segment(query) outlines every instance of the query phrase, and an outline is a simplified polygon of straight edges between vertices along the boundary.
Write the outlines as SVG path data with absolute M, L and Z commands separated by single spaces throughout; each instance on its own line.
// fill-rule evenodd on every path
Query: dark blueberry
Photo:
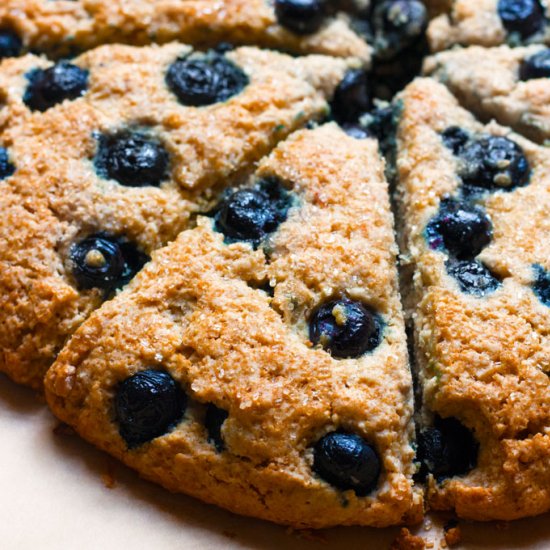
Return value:
M 7 30 L 0 30 L 0 60 L 4 58 L 12 57 L 16 57 L 20 55 L 22 50 L 23 45 L 21 39 L 14 32 Z
M 312 34 L 319 30 L 323 23 L 326 13 L 326 0 L 275 0 L 275 12 L 277 20 L 280 25 L 297 34 Z
M 381 470 L 381 463 L 378 455 L 373 446 L 360 436 L 353 434 L 338 432 L 332 432 L 321 438 L 314 446 L 314 455 L 313 470 L 323 479 L 338 488 L 344 490 L 353 489 L 358 496 L 365 496 L 376 488 Z
M 461 150 L 462 167 L 460 174 L 468 191 L 491 189 L 511 190 L 518 186 L 524 186 L 529 182 L 530 170 L 528 161 L 519 145 L 508 138 L 497 136 L 488 136 L 469 141 Z
M 214 404 L 210 403 L 207 408 L 205 416 L 205 424 L 208 435 L 208 441 L 213 444 L 218 452 L 222 452 L 224 450 L 225 446 L 221 433 L 221 429 L 223 424 L 228 417 L 228 412 L 215 406 Z
M 180 421 L 185 411 L 187 403 L 186 395 L 170 375 L 165 372 L 154 370 L 146 370 L 137 373 L 123 381 L 118 387 L 115 398 L 115 416 L 119 426 L 119 433 L 126 442 L 129 448 L 134 448 L 166 433 Z
M 444 418 L 436 417 L 433 427 L 422 430 L 418 435 L 417 458 L 420 462 L 419 478 L 424 479 L 430 473 L 439 481 L 452 476 L 460 476 L 466 474 L 476 466 L 479 446 L 471 431 L 454 418 Z
M 382 142 L 388 140 L 394 132 L 395 130 L 394 112 L 392 106 L 381 106 L 372 110 L 368 114 L 361 118 L 362 123 L 368 132 Z
M 441 137 L 445 146 L 452 151 L 454 155 L 459 155 L 463 148 L 465 146 L 469 139 L 468 133 L 459 127 L 455 126 L 451 126 L 445 130 L 441 133 Z
M 147 255 L 141 252 L 131 243 L 122 241 L 119 238 L 100 233 L 86 238 L 72 246 L 70 255 L 73 266 L 73 274 L 80 289 L 98 288 L 109 292 L 127 284 L 149 259 Z
M 546 48 L 525 59 L 521 64 L 519 73 L 520 75 L 520 79 L 524 81 L 532 79 L 543 78 L 550 78 L 550 48 Z
M 539 0 L 498 0 L 498 13 L 503 25 L 508 32 L 516 32 L 525 38 L 535 33 L 541 29 L 544 21 L 544 10 Z
M 15 171 L 15 166 L 10 162 L 8 152 L 6 148 L 0 146 L 0 180 L 4 179 L 12 175 Z
M 428 224 L 426 232 L 430 246 L 435 249 L 443 247 L 452 255 L 460 259 L 471 259 L 478 255 L 484 247 L 490 243 L 492 235 L 492 224 L 482 208 L 463 202 L 447 199 L 441 202 L 439 214 Z
M 365 139 L 374 136 L 367 128 L 362 125 L 358 123 L 348 123 L 342 125 L 342 129 L 344 130 L 346 134 L 356 139 Z
M 479 262 L 474 260 L 464 260 L 450 259 L 446 261 L 446 268 L 449 275 L 454 278 L 463 292 L 476 296 L 481 297 L 496 290 L 502 284 L 486 266 Z
M 550 272 L 545 270 L 542 266 L 536 264 L 535 269 L 536 275 L 536 279 L 533 286 L 533 290 L 543 304 L 550 307 Z
M 95 165 L 99 175 L 107 179 L 113 179 L 123 185 L 135 187 L 152 186 L 158 186 L 168 177 L 169 155 L 163 145 L 155 139 L 142 133 L 124 131 L 114 134 L 100 136 L 98 147 L 95 159 Z
M 225 234 L 227 242 L 242 241 L 247 241 L 256 246 L 270 233 L 274 232 L 280 224 L 286 220 L 292 200 L 288 192 L 275 180 L 264 180 L 253 188 L 240 189 L 232 193 L 221 203 L 215 214 L 215 229 Z
M 172 63 L 166 75 L 166 83 L 182 104 L 190 106 L 204 106 L 224 101 L 237 94 L 248 84 L 249 80 L 245 73 L 238 67 L 222 55 L 210 52 L 202 57 L 187 57 L 179 59 Z
M 367 72 L 360 70 L 350 70 L 346 74 L 336 89 L 331 105 L 332 114 L 335 120 L 339 123 L 349 123 L 356 122 L 362 114 L 368 111 L 371 106 L 371 101 L 368 77 Z
M 61 102 L 78 98 L 84 94 L 87 88 L 89 75 L 88 71 L 65 61 L 62 61 L 47 69 L 35 69 L 28 74 L 29 83 L 24 94 L 23 100 L 28 107 L 33 110 L 44 111 Z
M 428 17 L 427 11 L 423 3 L 417 0 L 386 0 L 377 4 L 374 9 L 372 22 L 375 32 L 375 56 L 378 60 L 382 59 L 387 60 L 395 57 L 423 36 L 427 25 Z
M 378 316 L 361 303 L 344 298 L 345 299 L 334 300 L 324 304 L 315 310 L 309 322 L 309 338 L 314 345 L 319 344 L 335 358 L 347 358 L 358 357 L 367 352 L 371 351 L 379 345 L 381 340 L 382 323 Z

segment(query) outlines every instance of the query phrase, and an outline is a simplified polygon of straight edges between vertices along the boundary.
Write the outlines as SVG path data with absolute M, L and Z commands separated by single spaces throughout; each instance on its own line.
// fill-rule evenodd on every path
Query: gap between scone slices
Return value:
M 1 204 L 0 241 L 0 369 L 17 381 L 39 388 L 45 372 L 67 339 L 89 313 L 133 277 L 154 250 L 174 239 L 180 231 L 188 227 L 192 213 L 206 209 L 220 189 L 253 170 L 256 162 L 292 131 L 326 115 L 329 110 L 327 100 L 355 62 L 321 56 L 309 56 L 295 59 L 273 52 L 244 47 L 228 53 L 197 52 L 184 45 L 172 44 L 160 47 L 103 46 L 69 62 L 54 63 L 35 56 L 4 60 L 0 69 L 0 91 L 5 100 L 0 137 Z
M 0 45 L 3 31 L 11 51 L 23 50 L 42 51 L 56 55 L 65 55 L 109 43 L 125 43 L 140 45 L 178 40 L 200 47 L 212 47 L 225 41 L 235 44 L 274 48 L 295 53 L 317 53 L 341 57 L 357 57 L 367 63 L 370 58 L 370 48 L 358 25 L 354 23 L 355 18 L 361 19 L 369 3 L 364 0 L 350 0 L 335 3 L 323 0 L 275 0 L 271 2 L 262 0 L 83 0 L 3 0 L 0 9 Z
M 355 140 L 331 123 L 314 130 L 300 130 L 276 148 L 246 184 L 225 193 L 217 207 L 169 246 L 154 253 L 152 260 L 122 293 L 91 315 L 70 340 L 46 376 L 46 395 L 53 412 L 88 440 L 117 457 L 149 479 L 240 513 L 299 527 L 321 527 L 350 524 L 384 526 L 418 518 L 422 511 L 420 488 L 413 488 L 414 434 L 412 388 L 397 282 L 396 253 L 387 189 L 375 139 Z
M 460 517 L 478 520 L 510 520 L 550 510 L 550 167 L 550 152 L 494 123 L 484 127 L 462 108 L 444 86 L 430 79 L 416 79 L 399 97 L 397 135 L 397 198 L 401 214 L 401 230 L 407 318 L 414 323 L 416 362 L 421 406 L 418 457 L 422 464 L 418 479 L 427 479 L 427 504 L 437 510 L 455 510 Z
M 484 121 L 490 121 L 493 117 L 501 124 L 512 127 L 516 131 L 535 141 L 540 142 L 550 139 L 550 48 L 539 45 L 511 48 L 507 46 L 492 48 L 484 48 L 476 46 L 439 53 L 426 59 L 424 63 L 423 73 L 436 78 L 448 87 L 462 105 L 473 112 Z
M 427 33 L 431 51 L 436 52 L 447 49 L 453 46 L 464 46 L 477 45 L 489 47 L 505 44 L 516 46 L 534 43 L 541 43 L 550 44 L 550 6 L 543 0 L 451 0 L 448 10 L 431 21 Z

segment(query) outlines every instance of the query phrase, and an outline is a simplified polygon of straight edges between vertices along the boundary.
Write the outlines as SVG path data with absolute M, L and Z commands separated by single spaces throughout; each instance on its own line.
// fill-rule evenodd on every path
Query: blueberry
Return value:
M 277 20 L 280 25 L 297 34 L 305 35 L 314 33 L 319 30 L 323 23 L 326 13 L 326 0 L 275 0 L 275 12 Z
M 518 186 L 524 186 L 529 182 L 530 172 L 529 164 L 522 150 L 517 143 L 505 137 L 495 136 L 487 136 L 471 140 L 461 149 L 460 156 L 462 163 L 460 174 L 468 192 L 487 189 L 492 190 L 497 189 L 509 191 Z
M 15 171 L 15 166 L 10 162 L 8 152 L 6 148 L 0 146 L 0 180 L 4 179 L 12 175 Z
M 158 186 L 168 177 L 169 155 L 163 145 L 155 139 L 140 132 L 122 131 L 118 133 L 100 136 L 98 148 L 95 159 L 95 165 L 99 175 L 106 179 L 114 179 L 120 184 L 133 187 Z
M 419 432 L 418 437 L 417 458 L 420 462 L 419 478 L 423 480 L 431 473 L 439 482 L 451 476 L 460 476 L 466 474 L 476 466 L 479 446 L 471 431 L 454 418 L 444 418 L 436 417 L 434 425 Z
M 369 110 L 371 106 L 371 101 L 368 77 L 367 72 L 360 70 L 350 70 L 346 74 L 336 89 L 331 105 L 332 114 L 335 120 L 339 123 L 352 123 L 357 121 L 361 115 Z
M 525 38 L 535 33 L 541 29 L 544 21 L 544 10 L 539 0 L 499 0 L 497 10 L 500 18 L 505 29 L 509 32 L 517 32 L 521 37 Z
M 20 55 L 22 51 L 23 45 L 21 40 L 18 35 L 11 31 L 7 30 L 0 30 L 0 60 L 5 58 L 12 57 L 16 57 Z
M 479 297 L 481 297 L 494 291 L 502 284 L 486 266 L 479 262 L 474 260 L 464 260 L 450 259 L 446 261 L 446 268 L 449 275 L 454 278 L 463 292 Z
M 374 7 L 372 22 L 375 32 L 375 59 L 390 59 L 396 57 L 399 53 L 404 51 L 423 36 L 427 26 L 428 18 L 427 10 L 423 3 L 417 0 L 387 0 L 379 3 Z
M 213 52 L 201 57 L 185 57 L 177 60 L 171 64 L 166 75 L 166 82 L 169 88 L 177 97 L 182 104 L 189 106 L 204 106 L 224 101 L 237 94 L 248 84 L 249 80 L 243 71 L 224 56 Z
M 535 265 L 536 278 L 533 287 L 535 293 L 543 304 L 550 307 L 550 272 L 546 270 L 540 265 Z
M 313 313 L 309 322 L 309 338 L 314 345 L 319 344 L 335 358 L 349 358 L 358 357 L 376 348 L 381 342 L 382 323 L 378 316 L 361 303 L 345 298 L 343 299 L 333 300 L 318 307 Z
M 375 448 L 364 439 L 358 435 L 340 432 L 331 432 L 320 439 L 315 445 L 313 451 L 314 456 L 313 469 L 321 478 L 338 488 L 344 490 L 353 489 L 358 496 L 366 496 L 376 488 L 381 470 L 381 463 Z
M 471 259 L 478 255 L 484 247 L 490 243 L 492 235 L 492 224 L 482 208 L 463 202 L 447 199 L 441 202 L 439 213 L 428 225 L 426 231 L 429 243 L 432 248 L 436 249 L 442 246 L 452 255 L 460 259 Z
M 442 140 L 445 146 L 452 151 L 454 155 L 459 155 L 463 148 L 469 140 L 469 136 L 466 131 L 456 126 L 451 126 L 442 132 L 441 135 Z
M 367 128 L 362 125 L 358 123 L 347 123 L 342 125 L 342 129 L 344 130 L 347 135 L 356 139 L 365 139 L 374 136 Z
M 221 433 L 221 429 L 223 424 L 228 417 L 228 412 L 215 406 L 214 404 L 210 403 L 207 408 L 205 416 L 205 424 L 208 435 L 208 441 L 213 444 L 218 452 L 222 452 L 224 450 L 225 446 Z
M 70 256 L 73 266 L 73 274 L 80 289 L 100 288 L 108 293 L 127 284 L 149 259 L 147 255 L 141 252 L 133 245 L 118 238 L 102 233 L 88 237 L 72 246 Z
M 525 59 L 522 63 L 519 71 L 520 79 L 524 81 L 532 79 L 543 78 L 550 78 L 550 48 L 546 48 Z
M 253 188 L 247 188 L 234 191 L 221 203 L 215 214 L 215 229 L 223 233 L 226 237 L 226 242 L 245 241 L 257 246 L 270 233 L 274 232 L 280 224 L 286 220 L 292 200 L 288 192 L 275 180 L 263 180 Z
M 83 95 L 87 89 L 89 72 L 65 61 L 62 61 L 47 69 L 35 69 L 28 74 L 29 83 L 23 97 L 24 103 L 32 110 L 44 111 L 63 101 L 75 99 Z
M 170 375 L 163 371 L 151 370 L 145 370 L 137 373 L 123 381 L 117 388 L 114 405 L 116 422 L 118 422 L 120 434 L 130 448 L 134 448 L 166 433 L 173 428 L 182 418 L 186 408 L 187 402 L 186 396 L 179 386 Z

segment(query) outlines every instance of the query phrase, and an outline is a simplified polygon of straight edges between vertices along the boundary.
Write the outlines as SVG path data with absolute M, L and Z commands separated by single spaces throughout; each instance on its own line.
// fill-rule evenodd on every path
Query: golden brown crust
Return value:
M 315 53 L 345 57 L 355 56 L 368 63 L 370 56 L 370 46 L 349 26 L 349 16 L 342 12 L 336 17 L 330 17 L 319 31 L 310 35 L 301 36 L 293 33 L 278 25 L 272 5 L 264 0 L 75 0 L 3 0 L 0 9 L 0 26 L 13 29 L 21 36 L 27 49 L 63 54 L 95 47 L 107 43 L 125 43 L 139 45 L 177 40 L 201 47 L 213 47 L 222 41 L 281 49 L 298 53 Z
M 25 73 L 33 68 L 51 66 L 51 62 L 30 55 L 3 63 L 0 87 L 6 98 L 1 139 L 18 171 L 2 183 L 0 231 L 0 293 L 1 299 L 0 369 L 19 381 L 39 388 L 43 374 L 67 338 L 101 301 L 99 290 L 78 292 L 70 273 L 69 250 L 73 241 L 100 230 L 127 237 L 148 253 L 174 239 L 188 224 L 191 213 L 207 209 L 218 190 L 253 170 L 256 162 L 292 131 L 313 119 L 323 117 L 328 110 L 327 101 L 351 62 L 316 55 L 297 59 L 276 53 L 241 47 L 227 56 L 244 69 L 252 82 L 239 94 L 225 102 L 202 108 L 180 106 L 163 81 L 168 64 L 190 49 L 177 43 L 159 47 L 104 46 L 72 61 L 91 72 L 89 89 L 83 97 L 57 105 L 44 112 L 31 112 L 21 100 L 26 84 Z M 94 132 L 107 132 L 138 126 L 159 137 L 171 155 L 171 177 L 159 187 L 128 188 L 97 176 L 92 162 L 98 144 Z
M 520 80 L 520 67 L 524 60 L 544 49 L 544 46 L 535 46 L 511 48 L 507 45 L 496 48 L 484 48 L 475 46 L 439 53 L 425 60 L 423 73 L 436 78 L 448 87 L 461 104 L 484 120 L 496 119 L 499 123 L 510 127 L 536 142 L 543 142 L 550 138 L 550 86 L 546 77 L 524 81 Z
M 353 140 L 332 124 L 318 129 L 299 131 L 276 149 L 260 166 L 255 177 L 277 176 L 299 199 L 269 243 L 269 263 L 262 248 L 255 251 L 246 243 L 223 244 L 223 236 L 213 231 L 211 219 L 200 218 L 197 228 L 183 232 L 173 244 L 155 253 L 153 260 L 118 297 L 93 314 L 77 332 L 46 376 L 47 397 L 53 412 L 92 442 L 118 457 L 147 477 L 173 490 L 186 492 L 234 511 L 300 527 L 321 527 L 340 524 L 390 525 L 421 512 L 421 494 L 412 487 L 413 436 L 411 383 L 395 272 L 395 253 L 387 189 L 374 140 Z M 192 402 L 183 421 L 171 432 L 129 451 L 113 422 L 112 400 L 116 385 L 136 371 L 154 367 L 165 369 L 184 386 Z M 335 359 L 309 343 L 304 321 L 316 304 L 343 293 L 366 302 L 382 314 L 386 325 L 383 341 L 376 350 L 357 359 Z M 376 492 L 359 499 L 353 491 L 338 491 L 311 473 L 311 445 L 327 432 L 341 428 L 361 434 L 375 445 L 383 461 L 383 473 Z M 202 421 L 205 404 L 212 402 L 230 413 L 221 430 L 227 450 L 219 454 L 207 440 Z M 274 298 L 256 288 L 268 281 L 274 289 Z
M 413 315 L 424 403 L 423 419 L 428 422 L 431 414 L 456 417 L 474 432 L 480 448 L 477 467 L 465 476 L 450 478 L 440 484 L 431 481 L 428 488 L 428 502 L 434 509 L 454 509 L 462 517 L 479 520 L 520 518 L 550 510 L 550 432 L 550 309 L 538 300 L 531 286 L 535 277 L 533 263 L 550 269 L 550 228 L 547 221 L 550 204 L 550 156 L 545 148 L 539 147 L 495 124 L 483 127 L 457 105 L 456 101 L 443 86 L 430 79 L 418 79 L 401 94 L 402 111 L 397 134 L 398 157 L 399 201 L 406 226 L 404 238 L 404 261 L 414 266 L 412 294 L 416 303 Z M 459 126 L 469 131 L 508 135 L 522 147 L 530 163 L 532 171 L 530 183 L 509 193 L 499 192 L 484 198 L 482 202 L 493 223 L 493 240 L 479 258 L 503 280 L 502 287 L 482 299 L 461 293 L 444 268 L 445 255 L 428 247 L 424 235 L 426 224 L 437 212 L 440 199 L 458 189 L 457 161 L 442 143 L 439 133 L 451 126 Z

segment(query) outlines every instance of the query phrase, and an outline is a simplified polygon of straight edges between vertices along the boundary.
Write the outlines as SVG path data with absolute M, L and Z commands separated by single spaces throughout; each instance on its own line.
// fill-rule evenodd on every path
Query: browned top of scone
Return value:
M 550 449 L 550 308 L 536 295 L 535 288 L 538 268 L 549 271 L 550 245 L 550 156 L 548 151 L 495 124 L 484 127 L 460 107 L 444 86 L 429 79 L 418 79 L 403 92 L 400 99 L 402 111 L 397 135 L 399 196 L 405 223 L 403 260 L 416 268 L 411 290 L 417 305 L 412 313 L 416 327 L 419 362 L 425 408 L 424 421 L 429 422 L 431 414 L 455 418 L 472 430 L 479 444 L 478 464 L 468 474 L 431 485 L 429 495 L 430 504 L 436 508 L 454 507 L 461 516 L 479 519 L 509 519 L 542 512 L 550 508 L 550 472 L 548 468 Z M 462 292 L 445 267 L 447 254 L 428 245 L 425 228 L 436 215 L 443 199 L 449 195 L 459 199 L 464 190 L 459 174 L 461 162 L 442 141 L 441 133 L 454 125 L 476 137 L 488 134 L 507 137 L 519 145 L 530 166 L 530 179 L 524 186 L 482 194 L 471 201 L 485 211 L 492 223 L 492 239 L 475 259 L 488 267 L 501 284 L 482 297 Z
M 544 17 L 538 17 L 535 24 L 533 15 L 530 19 L 531 23 L 523 26 L 519 23 L 510 25 L 503 23 L 498 11 L 498 0 L 450 0 L 450 5 L 447 11 L 432 20 L 428 28 L 427 34 L 431 50 L 436 52 L 458 45 L 462 46 L 477 45 L 488 47 L 496 46 L 507 43 L 516 46 L 522 43 L 545 43 L 550 44 L 550 27 Z M 546 6 L 540 10 L 542 16 L 545 8 L 547 19 L 550 13 L 550 8 Z
M 249 243 L 225 240 L 212 218 L 200 217 L 196 228 L 183 232 L 173 244 L 153 254 L 153 261 L 136 277 L 129 287 L 85 322 L 60 355 L 46 378 L 47 397 L 54 412 L 89 440 L 170 489 L 183 491 L 239 512 L 305 528 L 342 524 L 387 525 L 420 513 L 420 496 L 412 487 L 412 407 L 411 384 L 395 270 L 395 250 L 386 184 L 375 141 L 351 139 L 333 124 L 314 130 L 299 131 L 282 144 L 265 160 L 247 186 L 257 185 L 259 181 L 276 181 L 294 197 L 287 218 L 256 250 Z M 130 451 L 119 433 L 112 402 L 120 383 L 135 373 L 152 368 L 168 372 L 185 390 L 190 402 L 184 418 L 169 432 Z M 359 357 L 338 359 L 310 341 L 307 326 L 314 310 L 332 299 L 344 297 L 365 304 L 379 315 L 384 324 L 381 341 L 374 350 Z M 325 434 L 339 429 L 361 435 L 375 447 L 382 461 L 382 474 L 374 492 L 359 498 L 352 490 L 340 491 L 312 473 L 312 446 Z M 204 423 L 205 408 L 210 402 L 229 413 L 220 431 L 225 450 L 219 453 L 208 439 Z
M 159 1 L 141 0 L 114 0 L 110 1 L 78 0 L 3 0 L 0 10 L 0 26 L 13 30 L 20 36 L 27 48 L 61 54 L 95 47 L 102 44 L 115 42 L 142 45 L 178 40 L 198 46 L 212 47 L 223 41 L 283 49 L 297 53 L 318 53 L 342 57 L 355 56 L 368 63 L 370 57 L 370 48 L 364 39 L 351 28 L 349 15 L 343 11 L 326 17 L 318 26 L 305 33 L 298 33 L 279 24 L 272 3 L 261 0 L 163 0 Z
M 528 47 L 515 47 L 503 46 L 492 48 L 485 48 L 477 46 L 441 52 L 425 60 L 423 71 L 425 75 L 434 77 L 446 85 L 462 104 L 484 120 L 494 118 L 501 124 L 512 127 L 513 129 L 538 142 L 543 142 L 550 137 L 550 87 L 547 77 L 536 77 L 533 71 L 529 69 L 529 61 L 546 50 L 545 46 L 533 45 Z
M 43 374 L 67 338 L 104 296 L 99 289 L 80 290 L 72 275 L 71 246 L 88 236 L 100 232 L 128 239 L 146 254 L 174 239 L 188 225 L 191 213 L 207 210 L 218 191 L 254 169 L 254 164 L 275 146 L 278 141 L 310 120 L 323 117 L 328 110 L 327 102 L 351 62 L 316 55 L 297 59 L 271 52 L 242 47 L 226 55 L 228 60 L 245 73 L 248 84 L 225 101 L 199 107 L 183 105 L 165 83 L 166 71 L 177 58 L 191 55 L 189 46 L 172 44 L 161 47 L 104 46 L 71 61 L 73 66 L 88 72 L 87 86 L 80 97 L 55 104 L 43 111 L 31 109 L 24 99 L 32 71 L 51 68 L 53 62 L 34 56 L 5 60 L 0 67 L 0 89 L 3 96 L 1 145 L 6 147 L 16 172 L 2 183 L 0 241 L 2 323 L 0 368 L 18 381 L 40 387 Z M 167 169 L 158 185 L 128 186 L 98 170 L 101 140 L 138 135 L 157 144 L 167 160 Z

